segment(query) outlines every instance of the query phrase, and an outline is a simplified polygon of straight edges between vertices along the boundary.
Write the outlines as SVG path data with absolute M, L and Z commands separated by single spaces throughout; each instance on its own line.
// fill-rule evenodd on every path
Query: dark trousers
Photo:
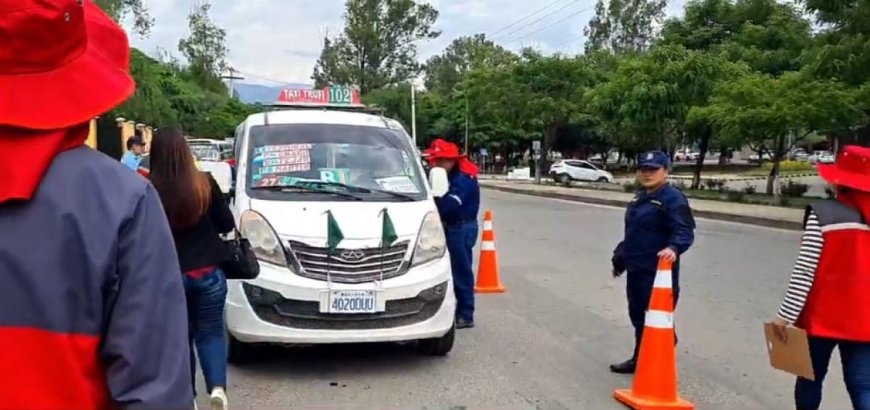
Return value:
M 456 318 L 473 322 L 475 304 L 474 297 L 475 276 L 472 267 L 474 246 L 477 241 L 478 225 L 476 221 L 445 226 L 445 231 L 448 249 L 450 255 L 455 294 L 457 301 Z
M 190 362 L 195 392 L 196 358 L 199 358 L 208 392 L 211 392 L 214 387 L 227 387 L 227 353 L 224 314 L 224 309 L 227 292 L 227 283 L 223 272 L 218 269 L 200 278 L 192 278 L 184 275 L 184 285 L 187 299 L 190 343 Z
M 656 274 L 656 271 L 633 271 L 629 270 L 627 273 L 627 293 L 629 316 L 635 332 L 635 345 L 632 358 L 637 359 L 644 329 L 645 315 L 649 307 L 651 297 Z M 674 302 L 675 308 L 679 295 L 679 272 L 676 268 L 672 273 Z
M 833 351 L 837 347 L 839 347 L 843 371 L 844 380 L 854 408 L 860 410 L 870 410 L 870 343 L 843 341 L 809 336 L 809 348 L 816 380 L 812 381 L 798 377 L 795 388 L 795 401 L 797 410 L 814 410 L 819 409 L 822 399 L 822 388 Z

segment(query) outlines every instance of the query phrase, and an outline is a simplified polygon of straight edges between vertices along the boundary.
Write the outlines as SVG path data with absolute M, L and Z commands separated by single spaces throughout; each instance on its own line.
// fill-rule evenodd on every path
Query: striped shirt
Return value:
M 824 242 L 823 233 L 816 214 L 812 210 L 807 219 L 806 225 L 802 239 L 799 254 L 792 273 L 786 295 L 778 313 L 779 318 L 792 324 L 796 322 L 804 307 L 809 293 L 814 281 Z

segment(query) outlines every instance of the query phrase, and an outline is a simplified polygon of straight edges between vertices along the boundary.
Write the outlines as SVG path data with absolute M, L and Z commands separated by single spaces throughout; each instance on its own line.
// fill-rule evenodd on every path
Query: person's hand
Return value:
M 775 336 L 779 339 L 784 343 L 787 343 L 788 339 L 788 335 L 787 330 L 789 323 L 781 318 L 777 318 L 772 321 L 772 328 Z
M 657 254 L 660 259 L 664 259 L 671 262 L 675 262 L 677 258 L 677 255 L 675 251 L 669 247 L 664 249 Z
M 619 278 L 624 272 L 625 271 L 621 271 L 616 268 L 613 268 L 612 270 L 612 274 L 614 278 Z

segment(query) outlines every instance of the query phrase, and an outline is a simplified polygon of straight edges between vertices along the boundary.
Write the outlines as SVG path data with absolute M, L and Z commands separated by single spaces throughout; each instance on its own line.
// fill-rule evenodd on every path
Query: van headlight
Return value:
M 253 252 L 259 260 L 282 267 L 288 268 L 287 259 L 284 248 L 274 229 L 262 215 L 254 211 L 248 210 L 243 213 L 241 217 L 239 232 L 250 242 Z
M 424 264 L 440 258 L 444 256 L 447 250 L 446 239 L 440 218 L 436 212 L 431 212 L 424 218 L 417 241 L 412 261 L 412 266 L 416 266 Z

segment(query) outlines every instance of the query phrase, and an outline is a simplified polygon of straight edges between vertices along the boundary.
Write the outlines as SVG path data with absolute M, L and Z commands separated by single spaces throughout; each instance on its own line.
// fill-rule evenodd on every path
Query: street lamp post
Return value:
M 413 81 L 411 81 L 411 110 L 412 122 L 411 126 L 412 130 L 412 136 L 415 146 L 417 145 L 416 112 L 416 95 L 415 85 Z

